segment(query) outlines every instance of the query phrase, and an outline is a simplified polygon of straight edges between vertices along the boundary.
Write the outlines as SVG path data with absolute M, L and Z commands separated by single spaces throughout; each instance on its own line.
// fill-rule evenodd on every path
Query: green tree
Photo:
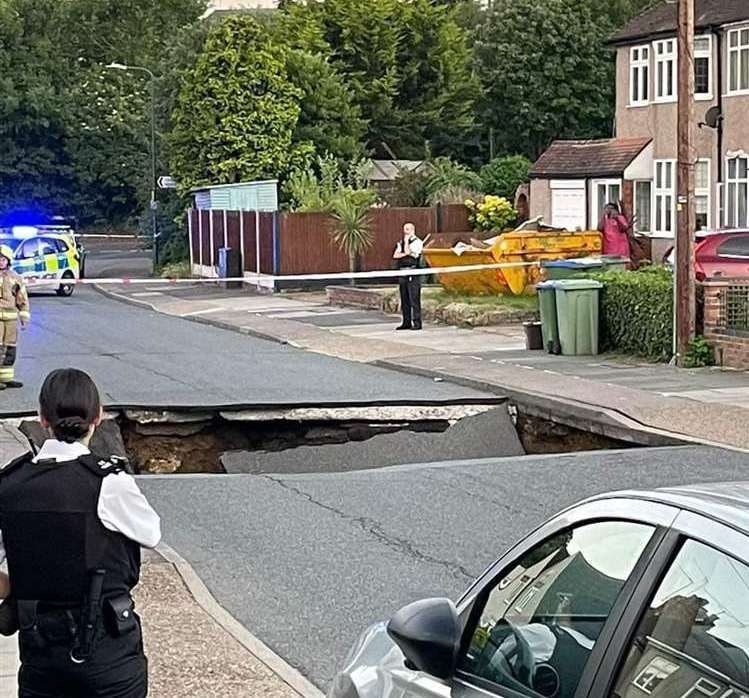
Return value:
M 532 164 L 525 156 L 517 155 L 497 158 L 482 167 L 479 173 L 485 193 L 506 198 L 513 202 L 517 187 L 527 181 Z
M 72 212 L 65 206 L 73 175 L 65 149 L 66 133 L 63 120 L 65 102 L 62 89 L 66 82 L 66 71 L 55 52 L 55 44 L 63 38 L 59 4 L 53 0 L 5 0 L 0 6 L 0 60 L 2 89 L 0 93 L 0 213 L 15 210 L 30 210 Z
M 201 183 L 232 183 L 245 180 L 284 176 L 296 161 L 313 151 L 310 144 L 293 146 L 293 137 L 301 111 L 299 105 L 300 91 L 291 84 L 284 66 L 265 33 L 252 17 L 231 17 L 212 29 L 194 68 L 186 75 L 173 117 L 174 126 L 170 139 L 172 172 L 183 191 Z
M 310 0 L 306 2 L 286 2 L 277 22 L 294 45 L 326 56 L 347 82 L 367 124 L 366 147 L 385 157 L 392 151 L 401 158 L 424 158 L 430 149 L 437 154 L 449 153 L 460 157 L 467 135 L 473 130 L 473 106 L 482 88 L 471 72 L 471 56 L 466 33 L 455 21 L 450 7 L 424 0 Z
M 550 0 L 540 3 L 536 0 L 496 0 L 486 16 L 475 45 L 476 62 L 486 93 L 483 109 L 484 128 L 493 128 L 499 153 L 522 153 L 534 160 L 554 138 L 591 138 L 611 135 L 613 112 L 613 63 L 606 49 L 607 24 L 594 15 L 590 0 Z
M 343 163 L 352 162 L 364 155 L 363 141 L 366 125 L 350 91 L 343 78 L 323 56 L 299 49 L 290 49 L 285 52 L 287 74 L 290 81 L 300 92 L 300 114 L 293 136 L 294 142 L 300 144 L 312 143 L 318 153 L 329 153 Z

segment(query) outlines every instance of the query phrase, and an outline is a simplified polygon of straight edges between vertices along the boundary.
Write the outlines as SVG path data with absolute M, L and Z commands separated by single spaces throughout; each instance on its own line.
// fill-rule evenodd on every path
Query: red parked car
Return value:
M 713 277 L 740 278 L 749 278 L 749 229 L 734 229 L 707 233 L 698 233 L 696 237 L 695 254 L 695 267 L 696 277 L 698 281 Z M 673 247 L 664 255 L 664 263 L 673 265 L 675 252 Z

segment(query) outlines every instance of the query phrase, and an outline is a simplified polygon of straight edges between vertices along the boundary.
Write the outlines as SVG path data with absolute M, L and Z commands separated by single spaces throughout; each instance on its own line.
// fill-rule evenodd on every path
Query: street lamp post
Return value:
M 156 116 L 155 93 L 155 74 L 147 68 L 139 66 L 134 66 L 117 63 L 111 63 L 104 67 L 109 69 L 144 73 L 148 76 L 151 106 L 150 111 L 150 142 L 151 164 L 151 193 L 150 204 L 153 244 L 153 265 L 158 265 L 159 258 L 158 241 L 156 190 L 157 186 L 156 159 Z

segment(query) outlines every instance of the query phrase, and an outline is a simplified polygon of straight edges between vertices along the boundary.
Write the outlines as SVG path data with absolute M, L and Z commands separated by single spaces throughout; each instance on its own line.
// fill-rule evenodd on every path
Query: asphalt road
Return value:
M 421 466 L 321 475 L 178 476 L 141 479 L 143 489 L 164 519 L 165 540 L 188 559 L 222 605 L 273 649 L 322 688 L 326 688 L 354 639 L 369 623 L 389 617 L 399 607 L 415 599 L 434 595 L 456 597 L 505 549 L 559 509 L 589 495 L 616 489 L 639 488 L 715 480 L 749 479 L 749 455 L 699 447 L 684 447 L 465 462 L 438 468 Z
M 198 406 L 256 403 L 314 402 L 379 399 L 391 400 L 415 397 L 426 399 L 456 398 L 481 394 L 470 389 L 315 354 L 263 340 L 130 306 L 107 298 L 90 288 L 79 288 L 71 298 L 59 298 L 53 295 L 37 295 L 32 298 L 32 326 L 20 337 L 17 376 L 26 384 L 22 390 L 5 391 L 0 402 L 0 414 L 36 409 L 36 397 L 44 376 L 55 367 L 73 366 L 88 371 L 97 381 L 107 404 Z
M 45 374 L 58 367 L 73 366 L 90 372 L 98 383 L 107 404 L 182 406 L 232 405 L 253 403 L 322 402 L 357 400 L 442 399 L 481 395 L 470 389 L 315 354 L 263 340 L 134 307 L 105 297 L 90 287 L 79 287 L 70 298 L 59 298 L 52 292 L 31 294 L 32 324 L 20 337 L 16 376 L 26 384 L 23 389 L 2 392 L 0 416 L 36 410 L 38 392 Z M 144 277 L 150 274 L 150 254 L 117 240 L 93 240 L 86 243 L 90 251 L 86 273 L 89 278 L 116 276 Z

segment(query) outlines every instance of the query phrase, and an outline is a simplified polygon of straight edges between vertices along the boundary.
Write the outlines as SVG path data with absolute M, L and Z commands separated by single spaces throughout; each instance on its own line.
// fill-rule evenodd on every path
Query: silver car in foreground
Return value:
M 554 517 L 505 554 L 478 579 L 456 605 L 446 599 L 426 599 L 400 610 L 391 620 L 368 629 L 349 654 L 328 695 L 332 698 L 476 698 L 481 697 L 612 698 L 749 698 L 749 483 L 725 483 L 649 491 L 609 494 L 583 502 Z

